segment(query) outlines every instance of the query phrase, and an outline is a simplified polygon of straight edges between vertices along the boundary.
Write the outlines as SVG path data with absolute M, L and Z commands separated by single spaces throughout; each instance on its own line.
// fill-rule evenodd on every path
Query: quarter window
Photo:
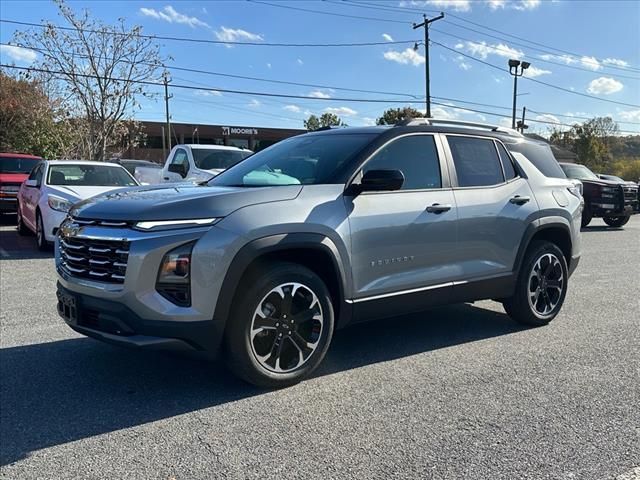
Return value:
M 404 174 L 405 180 L 401 190 L 441 188 L 442 184 L 440 170 L 440 166 L 434 137 L 430 135 L 412 135 L 397 139 L 381 149 L 374 157 L 367 162 L 363 170 L 365 172 L 371 170 L 400 170 Z
M 503 167 L 505 176 L 507 181 L 516 178 L 518 175 L 515 169 L 511 159 L 503 145 L 500 143 L 496 142 Z
M 459 187 L 489 186 L 499 184 L 505 181 L 500 160 L 497 153 L 493 140 L 459 136 L 447 136 L 448 141 L 452 154 L 457 176 Z

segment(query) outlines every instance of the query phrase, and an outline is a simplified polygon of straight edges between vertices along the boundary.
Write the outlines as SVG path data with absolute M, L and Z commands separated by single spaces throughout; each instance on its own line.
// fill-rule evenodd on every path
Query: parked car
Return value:
M 20 186 L 27 178 L 30 172 L 38 162 L 42 160 L 40 157 L 26 154 L 14 153 L 0 153 L 0 214 L 11 213 L 16 213 L 17 209 L 17 197 Z
M 183 145 L 176 145 L 171 151 L 161 172 L 141 167 L 137 169 L 139 181 L 149 184 L 190 182 L 195 183 L 207 181 L 229 167 L 253 154 L 250 150 L 229 146 L 214 145 L 187 144 Z
M 163 165 L 147 160 L 123 159 L 115 158 L 110 160 L 111 163 L 115 163 L 121 165 L 142 185 L 160 183 L 159 179 L 161 177 Z M 150 172 L 154 172 L 152 176 L 148 176 Z
M 599 177 L 584 165 L 569 163 L 560 163 L 561 167 L 569 178 L 581 180 L 583 187 L 583 196 L 585 200 L 585 206 L 582 217 L 582 226 L 586 227 L 594 217 L 601 217 L 608 226 L 615 227 L 622 227 L 628 222 L 631 215 L 638 213 L 639 207 L 638 186 L 613 176 L 609 179 Z
M 546 325 L 559 313 L 581 253 L 580 221 L 583 200 L 574 184 L 567 180 L 548 146 L 501 127 L 421 119 L 398 126 L 332 129 L 289 138 L 239 162 L 204 185 L 152 186 L 127 191 L 117 196 L 103 195 L 75 205 L 61 229 L 56 256 L 59 313 L 75 331 L 107 342 L 144 348 L 189 349 L 213 353 L 221 347 L 232 370 L 247 381 L 263 387 L 282 387 L 304 379 L 322 362 L 335 330 L 358 321 L 418 311 L 435 305 L 496 298 L 512 318 L 527 325 Z
M 18 194 L 17 223 L 18 232 L 23 235 L 32 232 L 36 234 L 38 248 L 45 251 L 50 243 L 55 240 L 59 227 L 73 204 L 98 194 L 125 187 L 138 186 L 137 182 L 123 166 L 100 162 L 76 161 L 41 161 L 32 171 L 28 178 L 21 186 Z

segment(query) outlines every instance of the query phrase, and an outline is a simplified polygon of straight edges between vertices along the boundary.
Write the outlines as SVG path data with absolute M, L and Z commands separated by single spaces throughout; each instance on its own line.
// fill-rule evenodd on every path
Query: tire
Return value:
M 237 376 L 254 385 L 265 388 L 281 388 L 295 384 L 309 376 L 322 361 L 330 344 L 334 326 L 334 314 L 330 294 L 324 282 L 312 271 L 298 264 L 282 262 L 267 264 L 260 273 L 241 282 L 232 313 L 228 319 L 225 333 L 224 352 L 227 365 Z M 266 317 L 261 316 L 268 312 Z
M 50 244 L 46 240 L 44 232 L 44 228 L 41 215 L 38 210 L 36 213 L 36 240 L 37 246 L 40 251 L 48 251 L 50 248 Z
M 17 220 L 16 218 L 17 226 L 17 230 L 18 234 L 22 236 L 26 236 L 31 234 L 31 232 L 25 224 L 24 224 L 21 212 L 20 206 L 18 203 L 17 208 Z
M 534 241 L 529 247 L 519 273 L 514 295 L 503 302 L 506 313 L 514 320 L 525 325 L 538 326 L 546 325 L 554 319 L 559 312 L 566 296 L 568 281 L 568 270 L 566 260 L 561 250 L 555 244 L 545 241 Z
M 593 217 L 592 216 L 592 212 L 591 214 L 590 210 L 585 207 L 582 213 L 581 223 L 581 227 L 584 228 L 589 225 Z
M 608 226 L 618 228 L 623 226 L 627 224 L 630 218 L 630 216 L 624 216 L 620 217 L 604 217 L 603 219 L 604 221 Z

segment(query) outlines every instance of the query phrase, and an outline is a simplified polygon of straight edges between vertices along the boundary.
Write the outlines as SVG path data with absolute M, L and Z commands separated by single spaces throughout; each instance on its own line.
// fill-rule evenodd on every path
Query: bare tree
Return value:
M 62 29 L 48 22 L 45 28 L 16 33 L 15 40 L 18 44 L 39 51 L 41 68 L 58 73 L 52 74 L 52 81 L 58 81 L 72 121 L 78 122 L 78 130 L 86 130 L 86 138 L 81 139 L 79 147 L 87 157 L 96 160 L 105 160 L 109 148 L 116 146 L 123 136 L 124 120 L 131 118 L 141 96 L 148 96 L 149 85 L 142 82 L 158 80 L 162 61 L 158 47 L 151 38 L 141 36 L 141 26 L 127 28 L 124 19 L 119 19 L 117 25 L 108 25 L 91 18 L 87 10 L 78 15 L 61 0 L 56 0 L 60 16 L 66 23 Z

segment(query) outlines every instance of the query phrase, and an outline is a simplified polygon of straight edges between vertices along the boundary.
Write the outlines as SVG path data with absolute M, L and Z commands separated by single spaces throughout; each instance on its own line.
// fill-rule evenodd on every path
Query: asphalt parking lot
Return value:
M 453 306 L 406 317 L 356 326 L 339 332 L 321 369 L 308 381 L 286 390 L 263 392 L 234 379 L 221 365 L 167 354 L 138 352 L 105 345 L 72 332 L 55 313 L 55 276 L 52 255 L 37 253 L 34 238 L 19 237 L 6 219 L 0 230 L 0 461 L 2 478 L 155 478 L 163 479 L 230 478 L 600 479 L 640 479 L 640 215 L 621 230 L 605 229 L 600 219 L 584 232 L 583 260 L 571 281 L 564 309 L 551 325 L 533 330 L 517 326 L 492 302 Z

